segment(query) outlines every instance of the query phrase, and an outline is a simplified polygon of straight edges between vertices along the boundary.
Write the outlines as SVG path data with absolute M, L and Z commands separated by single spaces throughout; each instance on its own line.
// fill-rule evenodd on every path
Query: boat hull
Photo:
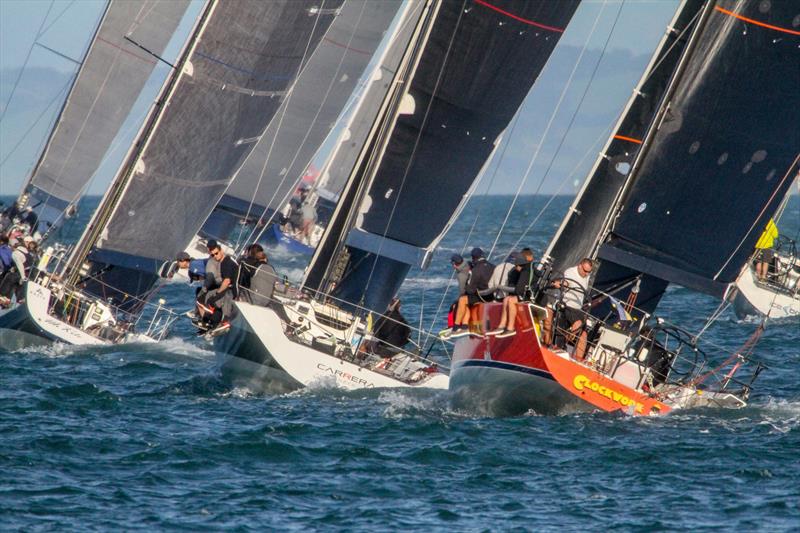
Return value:
M 45 287 L 29 281 L 25 288 L 25 301 L 6 313 L 0 316 L 0 347 L 10 351 L 24 348 L 47 345 L 56 342 L 78 345 L 102 345 L 110 343 L 90 335 L 51 316 L 48 312 L 51 296 L 51 291 Z
M 757 283 L 752 268 L 748 266 L 737 281 L 737 290 L 733 298 L 733 308 L 738 318 L 743 319 L 749 316 L 768 316 L 774 319 L 800 316 L 800 298 L 789 293 L 777 291 Z
M 307 255 L 311 256 L 314 252 L 314 248 L 299 241 L 283 232 L 280 228 L 279 224 L 275 223 L 265 233 L 265 242 L 272 246 L 281 246 L 293 253 Z
M 370 388 L 394 388 L 398 387 L 448 389 L 448 375 L 438 373 L 419 383 L 407 383 L 291 340 L 285 335 L 283 325 L 277 310 L 237 301 L 237 317 L 231 321 L 231 331 L 215 338 L 215 349 L 223 376 L 236 385 L 244 386 L 253 391 L 271 393 L 285 393 L 304 387 L 332 387 L 352 390 Z

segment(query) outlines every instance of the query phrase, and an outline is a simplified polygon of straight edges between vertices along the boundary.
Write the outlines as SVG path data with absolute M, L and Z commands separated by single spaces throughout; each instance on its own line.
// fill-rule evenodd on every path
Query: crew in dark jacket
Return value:
M 390 356 L 396 354 L 408 343 L 411 334 L 411 330 L 405 319 L 400 312 L 400 299 L 393 298 L 385 313 L 377 322 L 374 328 L 373 335 L 377 341 L 373 352 L 382 356 Z

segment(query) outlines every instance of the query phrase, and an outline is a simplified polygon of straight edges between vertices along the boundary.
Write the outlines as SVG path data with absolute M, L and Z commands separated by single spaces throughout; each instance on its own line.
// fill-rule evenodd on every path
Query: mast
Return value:
M 81 275 L 80 266 L 85 262 L 89 252 L 96 243 L 101 233 L 116 207 L 117 203 L 125 190 L 135 169 L 136 162 L 147 146 L 159 120 L 165 110 L 180 78 L 184 75 L 184 69 L 191 54 L 195 48 L 209 19 L 219 0 L 207 0 L 203 8 L 173 70 L 167 79 L 153 105 L 150 112 L 117 174 L 91 219 L 65 266 L 68 277 L 68 283 L 75 284 Z
M 389 91 L 384 99 L 380 110 L 364 143 L 329 223 L 306 271 L 302 285 L 316 291 L 326 293 L 329 288 L 331 272 L 335 266 L 344 246 L 342 236 L 349 227 L 356 212 L 355 206 L 359 203 L 366 191 L 370 175 L 374 176 L 378 160 L 377 151 L 384 152 L 386 145 L 387 135 L 397 118 L 397 110 L 401 103 L 407 84 L 410 80 L 412 70 L 418 62 L 422 47 L 420 42 L 428 36 L 441 4 L 441 0 L 427 0 L 425 7 L 421 10 L 418 20 L 408 45 L 397 69 Z

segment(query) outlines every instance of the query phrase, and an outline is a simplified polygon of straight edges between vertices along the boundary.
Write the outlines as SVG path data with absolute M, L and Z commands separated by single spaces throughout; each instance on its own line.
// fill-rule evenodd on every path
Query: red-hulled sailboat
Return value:
M 514 337 L 486 336 L 500 323 L 501 304 L 480 304 L 472 310 L 471 334 L 456 340 L 449 383 L 455 405 L 494 414 L 552 413 L 595 408 L 641 415 L 663 414 L 680 407 L 737 407 L 745 405 L 752 382 L 764 367 L 748 358 L 764 325 L 760 325 L 744 347 L 716 364 L 708 362 L 695 336 L 652 315 L 670 282 L 726 300 L 770 215 L 774 213 L 798 171 L 800 132 L 795 125 L 800 122 L 800 65 L 796 51 L 800 36 L 791 28 L 797 5 L 740 0 L 683 1 L 609 140 L 545 254 L 544 271 L 562 272 L 588 256 L 598 265 L 588 295 L 581 332 L 569 332 L 563 318 L 563 295 L 549 294 L 549 309 L 532 303 L 519 303 Z M 555 335 L 546 346 L 542 329 L 548 310 L 555 315 Z M 724 310 L 724 304 L 697 329 L 704 331 Z M 587 342 L 585 350 L 573 346 L 582 335 Z

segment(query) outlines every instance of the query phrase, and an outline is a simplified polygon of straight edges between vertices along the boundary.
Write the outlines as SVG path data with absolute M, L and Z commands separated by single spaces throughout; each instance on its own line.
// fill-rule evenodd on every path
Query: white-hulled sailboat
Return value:
M 45 265 L 26 284 L 26 301 L 0 318 L 0 331 L 5 338 L 16 338 L 22 342 L 115 343 L 142 336 L 158 339 L 165 335 L 175 315 L 150 302 L 161 283 L 160 272 L 191 241 L 291 89 L 296 77 L 338 13 L 343 0 L 286 0 L 266 2 L 243 0 L 232 2 L 209 0 L 204 6 L 174 68 L 111 185 L 74 250 L 63 263 Z

